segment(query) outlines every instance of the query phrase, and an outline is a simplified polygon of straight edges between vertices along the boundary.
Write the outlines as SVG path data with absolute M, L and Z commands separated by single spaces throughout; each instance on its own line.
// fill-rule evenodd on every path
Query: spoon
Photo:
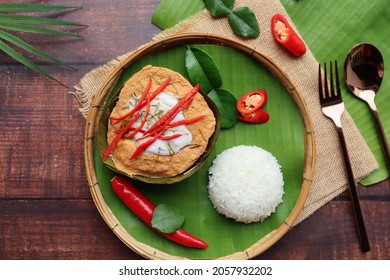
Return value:
M 374 100 L 382 81 L 384 73 L 384 63 L 383 58 L 379 50 L 371 44 L 367 43 L 362 43 L 353 47 L 349 52 L 344 63 L 344 76 L 347 85 L 353 94 L 367 103 L 373 115 L 375 123 L 386 162 L 388 170 L 390 171 L 390 157 L 389 148 L 385 133 L 379 117 L 376 105 Z

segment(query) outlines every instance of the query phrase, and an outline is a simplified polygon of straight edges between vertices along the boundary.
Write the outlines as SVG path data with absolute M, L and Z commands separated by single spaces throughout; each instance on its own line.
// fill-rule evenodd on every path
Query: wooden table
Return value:
M 24 36 L 27 40 L 43 50 L 75 66 L 78 70 L 74 71 L 46 62 L 36 57 L 32 58 L 69 87 L 64 87 L 29 70 L 0 53 L 0 126 L 1 130 L 0 161 L 0 259 L 142 259 L 119 240 L 102 219 L 93 202 L 89 191 L 84 164 L 83 143 L 85 120 L 80 114 L 78 100 L 69 93 L 85 73 L 113 58 L 134 49 L 151 40 L 160 30 L 149 21 L 160 0 L 109 1 L 99 0 L 82 1 L 84 9 L 61 15 L 62 19 L 80 21 L 90 26 L 78 31 L 85 39 L 53 38 L 33 35 Z M 389 179 L 370 187 L 358 187 L 372 249 L 367 254 L 360 251 L 348 193 L 344 193 L 326 205 L 290 231 L 275 245 L 257 259 L 390 259 L 390 229 L 389 225 L 390 207 Z M 69 0 L 66 5 L 79 5 L 81 1 Z M 48 4 L 63 4 L 65 1 L 53 0 Z

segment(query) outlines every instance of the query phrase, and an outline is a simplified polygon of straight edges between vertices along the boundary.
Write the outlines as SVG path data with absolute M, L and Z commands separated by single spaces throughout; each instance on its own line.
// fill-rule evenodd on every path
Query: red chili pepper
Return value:
M 243 115 L 239 114 L 238 119 L 239 117 L 239 120 L 250 123 L 257 124 L 265 123 L 269 120 L 270 116 L 267 112 L 261 109 L 257 109 L 257 110 L 249 114 Z
M 123 177 L 116 176 L 112 179 L 111 184 L 114 191 L 127 207 L 142 221 L 148 226 L 166 238 L 181 245 L 189 247 L 200 248 L 207 248 L 208 246 L 205 242 L 186 232 L 181 228 L 176 231 L 172 233 L 164 233 L 152 227 L 152 217 L 155 207 L 152 202 L 145 197 L 136 187 Z
M 271 23 L 271 28 L 273 36 L 277 42 L 278 42 L 282 45 L 294 55 L 298 57 L 302 56 L 306 52 L 306 48 L 305 44 L 288 22 L 285 17 L 279 14 L 275 14 L 272 18 Z
M 243 115 L 251 113 L 262 107 L 266 102 L 268 97 L 266 91 L 264 90 L 254 90 L 244 95 L 238 100 L 237 105 L 237 110 Z

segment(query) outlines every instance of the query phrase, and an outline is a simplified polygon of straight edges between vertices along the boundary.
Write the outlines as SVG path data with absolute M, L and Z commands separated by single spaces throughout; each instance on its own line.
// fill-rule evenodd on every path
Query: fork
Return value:
M 341 95 L 337 61 L 334 61 L 335 67 L 335 86 L 334 82 L 332 62 L 330 62 L 330 88 L 329 90 L 327 79 L 327 70 L 326 63 L 324 63 L 324 79 L 322 83 L 321 63 L 319 66 L 318 72 L 319 80 L 319 92 L 320 102 L 323 114 L 332 120 L 336 126 L 342 150 L 343 157 L 345 164 L 345 169 L 347 174 L 353 210 L 357 226 L 360 243 L 362 252 L 366 252 L 370 250 L 369 242 L 366 231 L 363 217 L 360 206 L 359 199 L 354 178 L 353 172 L 347 150 L 347 147 L 341 123 L 341 117 L 345 110 L 345 107 Z

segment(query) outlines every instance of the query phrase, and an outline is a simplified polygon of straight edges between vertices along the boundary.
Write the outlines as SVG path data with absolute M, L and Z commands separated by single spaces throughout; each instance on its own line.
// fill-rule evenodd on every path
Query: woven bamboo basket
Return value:
M 315 156 L 315 144 L 313 124 L 304 101 L 302 95 L 296 88 L 293 81 L 291 81 L 280 66 L 275 63 L 271 58 L 243 42 L 214 35 L 189 33 L 167 37 L 163 39 L 153 42 L 132 53 L 122 64 L 112 71 L 111 75 L 105 81 L 92 100 L 87 119 L 85 133 L 85 160 L 87 177 L 91 194 L 97 208 L 106 223 L 122 242 L 138 254 L 148 259 L 185 259 L 184 257 L 171 255 L 138 241 L 124 229 L 107 204 L 100 189 L 95 167 L 94 154 L 94 138 L 96 135 L 103 107 L 109 94 L 127 67 L 140 59 L 152 54 L 175 47 L 190 44 L 207 44 L 230 47 L 250 56 L 261 64 L 273 74 L 277 78 L 290 94 L 293 99 L 296 103 L 302 115 L 304 127 L 304 164 L 301 190 L 298 198 L 291 212 L 285 220 L 279 227 L 268 234 L 243 251 L 237 252 L 222 257 L 219 259 L 249 259 L 254 258 L 268 249 L 287 233 L 296 220 L 302 210 L 310 189 L 312 181 L 316 159 Z

